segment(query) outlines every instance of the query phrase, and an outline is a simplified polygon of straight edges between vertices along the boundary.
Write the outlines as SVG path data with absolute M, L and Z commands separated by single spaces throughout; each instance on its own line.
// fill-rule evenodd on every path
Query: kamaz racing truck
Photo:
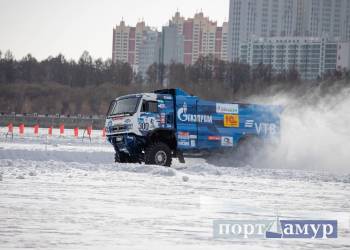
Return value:
M 282 109 L 278 106 L 271 106 L 250 104 L 228 103 L 222 103 L 203 100 L 196 96 L 191 95 L 180 89 L 165 89 L 150 93 L 134 94 L 120 97 L 111 102 L 107 115 L 105 126 L 108 140 L 113 146 L 115 150 L 115 161 L 121 163 L 136 162 L 166 166 L 170 166 L 173 157 L 178 157 L 180 162 L 184 163 L 184 155 L 189 156 L 203 152 L 212 152 L 220 150 L 233 150 L 248 139 L 257 138 L 262 140 L 279 135 L 280 121 L 279 116 Z

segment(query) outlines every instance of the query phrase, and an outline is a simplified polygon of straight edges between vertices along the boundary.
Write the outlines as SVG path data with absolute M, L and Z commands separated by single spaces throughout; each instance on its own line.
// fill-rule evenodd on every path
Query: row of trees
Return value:
M 19 82 L 34 83 L 53 82 L 74 87 L 81 87 L 101 84 L 108 82 L 123 85 L 127 85 L 131 83 L 133 78 L 133 71 L 129 64 L 120 62 L 114 63 L 109 59 L 107 60 L 98 59 L 94 60 L 86 50 L 78 60 L 79 61 L 68 60 L 61 54 L 55 57 L 50 57 L 40 62 L 30 54 L 24 57 L 20 61 L 15 60 L 13 55 L 9 50 L 3 56 L 0 50 L 0 83 L 12 83 Z
M 110 60 L 94 59 L 85 51 L 78 61 L 68 60 L 62 55 L 39 61 L 29 54 L 20 60 L 16 60 L 10 51 L 2 54 L 0 50 L 0 102 L 1 112 L 26 112 L 76 114 L 103 114 L 108 107 L 109 101 L 117 96 L 130 93 L 143 92 L 165 87 L 173 88 L 180 87 L 193 94 L 213 100 L 228 101 L 234 100 L 238 101 L 243 100 L 248 96 L 270 91 L 272 89 L 282 89 L 286 91 L 297 87 L 310 86 L 310 82 L 301 81 L 298 71 L 294 69 L 276 74 L 269 65 L 259 65 L 253 68 L 246 64 L 218 60 L 211 56 L 200 57 L 194 65 L 186 65 L 178 63 L 172 63 L 168 65 L 154 63 L 150 65 L 145 75 L 135 74 L 129 64 L 120 62 L 114 63 Z M 350 73 L 334 71 L 324 76 L 331 83 L 343 79 L 343 84 L 350 84 Z
M 0 50 L 0 83 L 8 83 L 21 82 L 32 83 L 53 82 L 74 87 L 95 86 L 104 83 L 110 83 L 122 85 L 128 85 L 134 83 L 162 84 L 166 81 L 172 85 L 187 83 L 192 84 L 196 84 L 207 81 L 224 82 L 230 85 L 240 85 L 252 80 L 261 79 L 262 76 L 264 81 L 271 82 L 273 78 L 272 70 L 266 66 L 262 65 L 256 69 L 252 70 L 248 65 L 236 63 L 230 63 L 216 59 L 212 56 L 200 57 L 194 65 L 186 65 L 178 63 L 173 63 L 169 65 L 159 64 L 154 64 L 150 65 L 145 75 L 133 73 L 131 66 L 127 63 L 120 62 L 114 63 L 111 60 L 93 59 L 86 50 L 77 61 L 68 60 L 61 54 L 55 57 L 49 57 L 45 60 L 39 61 L 30 54 L 24 57 L 20 60 L 16 60 L 10 50 L 3 54 Z M 287 73 L 282 77 L 293 81 L 298 79 L 298 72 Z
M 105 83 L 109 83 L 121 85 L 138 84 L 144 83 L 151 84 L 160 84 L 169 83 L 170 85 L 183 84 L 196 84 L 208 81 L 219 82 L 238 88 L 243 84 L 250 82 L 262 82 L 269 83 L 277 81 L 290 82 L 294 83 L 300 80 L 299 75 L 296 69 L 292 69 L 275 75 L 270 65 L 261 65 L 252 69 L 249 65 L 232 62 L 228 62 L 216 59 L 212 56 L 200 57 L 194 65 L 186 65 L 179 63 L 172 63 L 168 65 L 154 63 L 150 65 L 145 75 L 134 73 L 131 66 L 127 63 L 119 62 L 113 63 L 112 60 L 93 59 L 86 50 L 77 61 L 72 60 L 68 60 L 61 54 L 55 57 L 51 56 L 44 60 L 39 61 L 30 54 L 24 57 L 20 60 L 16 60 L 10 50 L 3 54 L 0 50 L 0 83 L 8 83 L 21 82 L 32 83 L 53 82 L 74 87 L 94 86 Z M 339 75 L 340 71 L 327 76 Z

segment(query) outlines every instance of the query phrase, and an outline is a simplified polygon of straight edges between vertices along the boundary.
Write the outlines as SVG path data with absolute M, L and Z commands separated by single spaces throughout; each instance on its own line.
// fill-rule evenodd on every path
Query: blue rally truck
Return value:
M 184 163 L 184 155 L 189 156 L 203 152 L 212 152 L 233 149 L 253 138 L 257 138 L 263 140 L 278 136 L 280 128 L 280 114 L 281 110 L 280 106 L 230 103 L 222 103 L 203 100 L 180 89 L 166 89 L 155 91 L 151 93 L 134 94 L 120 97 L 112 101 L 108 111 L 105 126 L 108 140 L 115 148 L 115 161 L 121 163 L 130 162 L 170 166 L 173 157 L 178 157 L 180 162 Z

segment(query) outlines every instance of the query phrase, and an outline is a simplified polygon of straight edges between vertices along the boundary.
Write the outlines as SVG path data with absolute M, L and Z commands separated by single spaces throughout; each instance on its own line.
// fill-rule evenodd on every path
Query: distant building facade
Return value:
M 328 37 L 336 40 L 343 41 L 350 41 L 350 0 L 304 0 L 299 2 L 302 13 L 300 17 L 301 27 L 301 35 L 307 36 L 318 37 Z
M 169 25 L 162 28 L 161 54 L 161 62 L 166 65 L 168 65 L 171 63 L 183 63 L 184 58 L 183 53 L 184 55 L 184 39 L 182 33 L 178 32 L 178 27 L 173 24 L 169 24 Z
M 227 60 L 228 29 L 228 24 L 224 22 L 223 26 L 218 26 L 217 23 L 212 21 L 201 12 L 196 14 L 193 18 L 184 19 L 177 11 L 170 22 L 168 27 L 164 27 L 166 31 L 172 30 L 172 32 L 177 31 L 177 37 L 175 38 L 178 48 L 173 61 L 180 61 L 187 65 L 194 64 L 200 56 L 205 56 L 212 55 L 218 59 Z M 164 43 L 164 56 L 169 54 L 166 48 L 172 48 Z M 182 53 L 182 59 L 178 60 L 179 53 Z M 164 61 L 170 61 L 167 55 Z
M 139 72 L 139 66 L 143 71 L 147 67 L 145 64 L 149 63 L 154 60 L 158 60 L 159 41 L 158 36 L 158 32 L 154 31 L 149 27 L 145 25 L 145 22 L 138 22 L 135 27 L 126 26 L 124 21 L 121 21 L 113 30 L 112 60 L 114 63 L 118 61 L 129 63 L 132 67 L 135 72 Z
M 295 36 L 326 37 L 339 41 L 350 41 L 350 0 L 230 0 L 229 27 L 228 59 L 232 61 L 237 60 L 239 56 L 240 43 L 249 40 L 251 36 L 264 37 L 284 36 L 288 37 Z
M 299 73 L 301 78 L 307 80 L 316 79 L 326 73 L 339 69 L 348 68 L 350 63 L 349 59 L 350 55 L 350 46 L 349 42 L 342 43 L 333 41 L 326 38 L 296 37 L 270 37 L 268 38 L 252 38 L 246 42 L 240 44 L 239 59 L 240 63 L 246 63 L 250 65 L 254 68 L 260 64 L 271 65 L 274 73 L 286 72 L 290 69 L 296 69 Z
M 350 68 L 350 42 L 339 42 L 338 45 L 337 66 L 337 70 L 339 70 L 341 71 L 345 69 L 345 70 L 349 70 Z
M 134 27 L 126 26 L 124 20 L 119 23 L 121 24 L 116 26 L 113 30 L 113 37 L 112 56 L 112 60 L 114 63 L 118 61 L 125 62 L 129 63 L 134 69 L 138 67 L 138 54 L 141 43 L 142 45 L 143 34 L 148 28 L 146 27 L 144 22 L 140 22 Z
M 138 22 L 135 27 L 127 26 L 123 20 L 113 30 L 112 60 L 114 63 L 118 61 L 130 63 L 135 73 L 141 72 L 144 77 L 149 66 L 154 63 L 163 63 L 167 65 L 173 62 L 189 65 L 194 64 L 200 56 L 204 56 L 213 55 L 216 59 L 228 60 L 228 23 L 223 23 L 223 26 L 217 26 L 217 23 L 204 16 L 202 12 L 198 13 L 192 18 L 185 19 L 177 11 L 173 18 L 169 21 L 169 25 L 162 28 L 162 33 L 145 25 L 145 22 Z
M 229 25 L 229 60 L 233 61 L 238 59 L 240 43 L 248 40 L 253 35 L 260 37 L 281 36 L 292 36 L 298 33 L 297 26 L 298 28 L 298 14 L 301 14 L 300 9 L 298 13 L 298 0 L 230 0 Z
M 161 36 L 159 32 L 155 30 L 146 30 L 148 31 L 144 32 L 142 41 L 138 51 L 138 72 L 140 72 L 141 73 L 143 77 L 145 77 L 149 66 L 154 63 L 158 63 L 160 59 L 160 50 Z

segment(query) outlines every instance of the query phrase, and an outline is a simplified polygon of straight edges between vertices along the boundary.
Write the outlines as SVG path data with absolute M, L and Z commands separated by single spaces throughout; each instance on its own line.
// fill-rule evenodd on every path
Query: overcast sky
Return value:
M 228 20 L 229 10 L 229 0 L 145 0 L 26 0 L 0 0 L 0 50 L 3 52 L 10 49 L 18 60 L 29 52 L 38 59 L 44 59 L 51 55 L 62 53 L 68 58 L 77 59 L 85 49 L 95 58 L 100 57 L 104 59 L 111 57 L 112 43 L 112 29 L 123 17 L 128 25 L 134 26 L 138 20 L 144 18 L 147 25 L 158 28 L 167 23 L 177 9 L 186 17 L 192 17 L 196 12 L 202 9 L 205 15 L 221 23 Z

